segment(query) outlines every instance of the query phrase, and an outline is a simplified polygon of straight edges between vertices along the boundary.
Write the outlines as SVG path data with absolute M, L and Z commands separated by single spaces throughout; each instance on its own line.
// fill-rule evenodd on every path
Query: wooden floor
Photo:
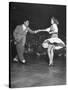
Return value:
M 47 57 L 43 57 L 42 55 L 42 57 L 38 57 L 32 56 L 33 57 L 28 57 L 27 60 L 28 62 L 24 65 L 20 63 L 11 62 L 11 71 L 10 69 L 11 74 L 10 76 L 11 82 L 10 80 L 11 84 L 11 88 L 17 88 L 28 87 L 43 86 L 59 85 L 65 85 L 66 83 L 66 57 L 63 56 L 59 57 L 55 57 L 54 60 L 54 67 L 49 67 L 48 64 L 48 59 Z

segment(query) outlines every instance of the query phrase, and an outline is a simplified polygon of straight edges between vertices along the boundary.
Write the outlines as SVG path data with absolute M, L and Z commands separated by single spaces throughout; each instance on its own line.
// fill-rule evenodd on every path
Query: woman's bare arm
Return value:
M 46 29 L 40 29 L 36 31 L 34 32 L 36 33 L 40 33 L 38 32 L 44 31 L 49 32 L 50 31 L 50 27 Z

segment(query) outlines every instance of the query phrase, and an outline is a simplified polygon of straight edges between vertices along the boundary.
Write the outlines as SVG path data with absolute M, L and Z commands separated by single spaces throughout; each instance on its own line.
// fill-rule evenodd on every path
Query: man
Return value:
M 14 31 L 13 34 L 15 41 L 17 51 L 17 55 L 15 59 L 14 57 L 14 61 L 18 61 L 19 58 L 20 62 L 25 63 L 26 61 L 23 55 L 25 47 L 26 39 L 27 32 L 34 33 L 36 33 L 36 31 L 32 31 L 29 27 L 29 21 L 27 20 L 23 23 L 25 24 L 19 25 L 17 26 Z M 18 60 L 17 58 L 18 55 Z

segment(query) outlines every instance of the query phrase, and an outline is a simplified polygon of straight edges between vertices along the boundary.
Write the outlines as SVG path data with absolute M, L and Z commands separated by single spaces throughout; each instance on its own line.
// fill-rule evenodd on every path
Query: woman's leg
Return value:
M 48 48 L 48 52 L 49 60 L 49 65 L 53 65 L 53 61 L 54 53 L 54 46 L 49 44 Z
M 53 62 L 54 54 L 54 46 L 52 46 L 51 51 L 51 63 L 53 66 Z

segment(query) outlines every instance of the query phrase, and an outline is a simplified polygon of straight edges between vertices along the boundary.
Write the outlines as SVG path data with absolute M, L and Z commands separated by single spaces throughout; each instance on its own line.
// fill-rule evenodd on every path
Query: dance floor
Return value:
M 10 73 L 10 85 L 11 83 L 10 87 L 13 88 L 19 88 L 28 87 L 43 86 L 48 86 L 61 85 L 65 85 L 66 83 L 66 57 L 64 56 L 60 56 L 59 58 L 59 56 L 54 58 L 54 65 L 53 67 L 49 67 L 48 64 L 48 59 L 46 55 L 46 57 L 44 56 L 38 57 L 37 55 L 36 57 L 32 55 L 30 56 L 27 55 L 26 58 L 27 56 L 27 62 L 28 63 L 24 64 L 13 62 L 11 62 Z

